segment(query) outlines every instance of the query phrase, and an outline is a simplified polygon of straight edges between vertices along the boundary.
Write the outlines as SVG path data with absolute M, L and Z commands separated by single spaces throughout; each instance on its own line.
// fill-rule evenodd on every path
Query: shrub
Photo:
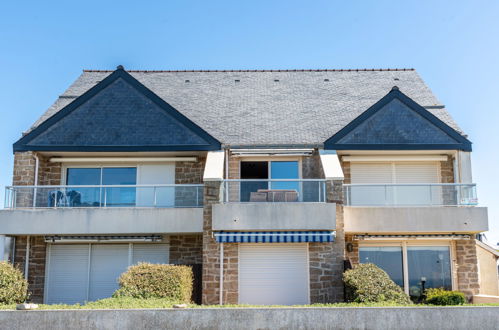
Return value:
M 193 285 L 193 275 L 191 267 L 187 266 L 140 263 L 137 265 L 129 267 L 127 271 L 120 276 L 119 281 L 120 288 L 114 293 L 113 297 L 153 298 L 165 298 L 174 301 L 186 303 L 190 302 Z
M 346 288 L 346 297 L 347 301 L 361 303 L 384 302 L 392 302 L 404 305 L 412 303 L 408 295 L 404 293 L 400 287 L 393 282 L 385 271 L 373 264 L 360 264 L 349 270 L 344 273 L 343 278 Z
M 432 288 L 425 290 L 425 298 L 424 302 L 427 304 L 436 305 L 443 305 L 441 306 L 450 305 L 461 305 L 466 303 L 465 295 L 461 292 L 455 291 L 448 291 L 442 288 Z
M 27 293 L 28 283 L 24 278 L 22 272 L 7 262 L 0 262 L 0 304 L 10 304 L 21 303 L 25 301 L 27 297 Z

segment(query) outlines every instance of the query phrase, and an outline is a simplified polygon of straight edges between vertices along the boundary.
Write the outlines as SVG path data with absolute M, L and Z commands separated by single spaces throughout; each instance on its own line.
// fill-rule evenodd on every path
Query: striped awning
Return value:
M 261 231 L 257 232 L 224 232 L 223 231 L 214 233 L 217 243 L 295 243 L 318 242 L 334 242 L 335 238 L 335 232 L 331 231 L 269 231 L 265 232 Z
M 401 240 L 408 239 L 406 240 L 414 239 L 427 240 L 436 239 L 459 240 L 466 239 L 470 239 L 471 236 L 468 234 L 414 234 L 402 235 L 404 234 L 398 235 L 371 235 L 366 234 L 362 235 L 354 235 L 354 239 L 361 240 Z

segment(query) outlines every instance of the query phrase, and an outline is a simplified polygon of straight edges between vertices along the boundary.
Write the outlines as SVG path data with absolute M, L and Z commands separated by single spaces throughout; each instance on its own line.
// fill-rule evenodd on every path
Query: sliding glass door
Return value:
M 136 185 L 136 180 L 137 174 L 136 167 L 104 167 L 102 168 L 68 168 L 66 174 L 66 182 L 69 187 L 65 197 L 72 203 L 68 206 L 83 207 L 95 207 L 104 206 L 113 207 L 120 206 L 122 207 L 135 205 L 136 189 L 131 187 L 104 187 L 107 185 Z M 102 187 L 77 187 L 81 185 L 94 185 Z
M 384 246 L 381 242 L 379 245 L 367 245 L 359 247 L 359 263 L 372 263 L 385 270 L 392 280 L 401 287 L 415 300 L 419 299 L 424 289 L 433 288 L 443 288 L 447 290 L 452 290 L 452 286 L 450 245 L 425 245 L 410 243 L 391 243 Z M 407 269 L 407 274 L 404 274 L 404 269 Z
M 254 201 L 258 198 L 257 193 L 262 196 L 267 201 L 280 201 L 278 200 L 273 200 L 277 191 L 286 191 L 293 192 L 296 200 L 300 194 L 300 182 L 298 181 L 300 174 L 298 161 L 241 161 L 240 166 L 240 178 L 243 180 L 240 185 L 240 202 L 247 202 Z M 297 181 L 269 181 L 269 179 L 294 179 Z
M 364 247 L 359 250 L 359 257 L 360 263 L 372 263 L 384 270 L 397 285 L 404 287 L 403 268 L 403 254 L 402 247 L 393 246 L 395 247 Z
M 418 298 L 421 294 L 422 286 L 424 282 L 424 288 L 443 288 L 447 290 L 452 290 L 451 269 L 449 247 L 441 246 L 407 246 L 407 260 L 409 272 L 409 292 L 412 298 Z

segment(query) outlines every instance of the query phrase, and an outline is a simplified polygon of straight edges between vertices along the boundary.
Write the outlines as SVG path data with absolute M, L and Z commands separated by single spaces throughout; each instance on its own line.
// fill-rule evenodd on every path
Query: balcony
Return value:
M 476 206 L 478 203 L 475 184 L 449 184 L 344 184 L 345 205 L 354 207 L 359 206 L 382 207 L 430 206 Z
M 325 180 L 313 179 L 290 180 L 286 179 L 263 180 L 240 179 L 242 180 L 225 180 L 223 184 L 223 203 L 213 205 L 213 230 L 303 230 L 335 230 L 336 220 L 336 205 L 332 203 L 326 203 L 326 189 Z
M 387 234 L 418 233 L 422 234 L 445 233 L 478 233 L 488 230 L 488 224 L 487 207 L 477 207 L 476 184 L 380 184 L 376 185 L 352 184 L 344 185 L 345 203 L 344 213 L 345 221 L 345 232 L 353 233 Z
M 97 234 L 141 234 L 164 233 L 202 233 L 203 213 L 203 185 L 124 185 L 116 186 L 110 185 L 92 186 L 83 185 L 79 186 L 24 186 L 6 187 L 5 209 L 0 211 L 0 234 L 13 235 L 74 235 Z
M 7 186 L 5 194 L 5 208 L 12 209 L 24 209 L 29 208 L 33 209 L 54 208 L 105 208 L 109 207 L 148 208 L 203 207 L 203 185 L 195 184 L 164 184 L 162 185 L 78 185 L 70 186 L 66 185 L 56 186 Z
M 229 179 L 223 181 L 223 201 L 226 203 L 325 203 L 326 199 L 326 187 L 325 180 L 319 179 Z

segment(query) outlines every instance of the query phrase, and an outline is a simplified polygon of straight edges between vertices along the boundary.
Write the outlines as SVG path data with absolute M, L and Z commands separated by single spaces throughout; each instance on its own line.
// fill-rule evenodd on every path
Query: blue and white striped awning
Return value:
M 262 232 L 264 231 L 254 232 L 224 232 L 223 231 L 214 233 L 217 243 L 295 243 L 318 242 L 334 242 L 335 238 L 335 232 L 331 231 L 270 231 Z

